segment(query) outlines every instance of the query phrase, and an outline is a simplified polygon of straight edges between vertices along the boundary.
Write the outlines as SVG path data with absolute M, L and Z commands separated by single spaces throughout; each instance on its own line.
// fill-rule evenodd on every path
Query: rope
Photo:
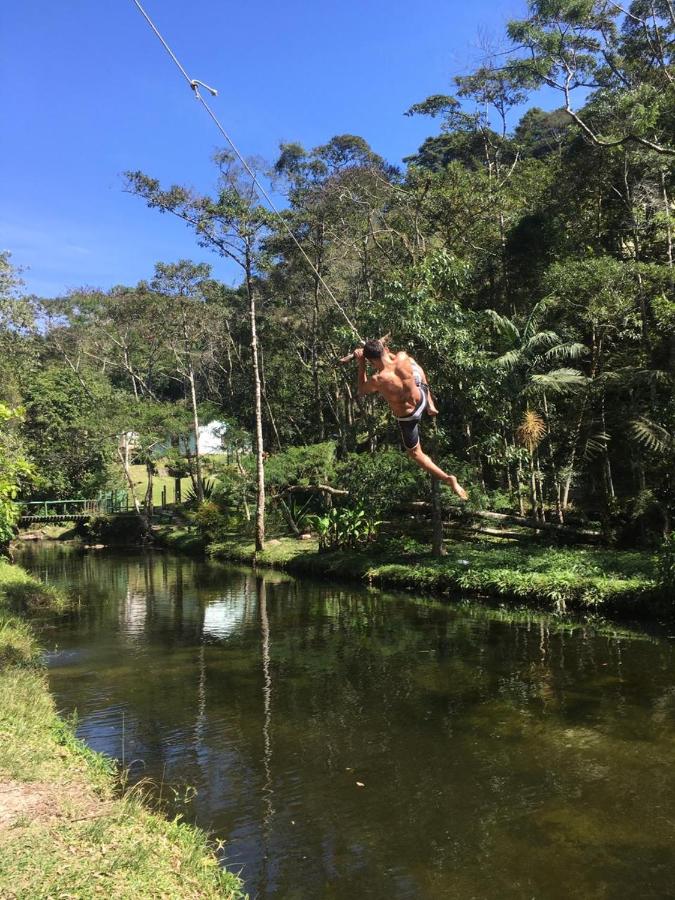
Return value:
M 256 175 L 240 152 L 238 148 L 200 92 L 200 86 L 209 91 L 213 96 L 217 96 L 217 90 L 196 79 L 190 77 L 146 11 L 138 0 L 132 0 L 179 70 L 193 92 L 197 100 L 201 103 L 264 198 L 268 205 L 296 246 L 323 288 L 335 305 L 348 325 L 359 341 L 363 344 L 363 340 L 354 324 L 300 243 L 264 187 L 259 181 Z

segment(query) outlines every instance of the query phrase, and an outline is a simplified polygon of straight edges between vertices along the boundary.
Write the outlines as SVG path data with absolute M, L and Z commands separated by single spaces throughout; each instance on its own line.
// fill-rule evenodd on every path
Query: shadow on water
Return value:
M 67 586 L 83 599 L 76 615 L 45 630 L 51 684 L 60 709 L 79 712 L 78 734 L 92 746 L 126 762 L 133 781 L 150 776 L 170 799 L 170 813 L 179 811 L 224 839 L 224 861 L 242 872 L 252 898 L 563 898 L 672 897 L 675 825 L 675 686 L 672 645 L 640 632 L 599 632 L 528 613 L 512 616 L 490 609 L 450 605 L 324 583 L 298 581 L 276 572 L 262 574 L 164 554 L 77 554 L 50 547 L 29 548 L 20 562 L 51 582 Z

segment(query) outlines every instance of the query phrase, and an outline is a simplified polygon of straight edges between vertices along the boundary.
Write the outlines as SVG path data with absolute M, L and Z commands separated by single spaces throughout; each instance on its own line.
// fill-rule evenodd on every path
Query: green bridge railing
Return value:
M 100 515 L 124 512 L 129 510 L 129 499 L 127 491 L 112 491 L 101 495 L 95 499 L 77 499 L 30 501 L 21 503 L 21 518 L 41 519 L 88 518 Z
M 21 503 L 21 519 L 28 520 L 85 519 L 101 515 L 111 515 L 131 511 L 132 506 L 128 492 L 123 490 L 115 490 L 102 493 L 96 499 L 77 499 L 26 501 Z M 161 499 L 153 501 L 153 509 L 166 509 L 170 504 L 167 487 L 163 485 L 161 492 Z M 174 491 L 173 506 L 180 506 L 182 502 L 180 491 Z

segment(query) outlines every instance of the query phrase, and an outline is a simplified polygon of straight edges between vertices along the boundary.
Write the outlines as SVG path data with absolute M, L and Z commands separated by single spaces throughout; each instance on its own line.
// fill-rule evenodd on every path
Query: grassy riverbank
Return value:
M 451 594 L 496 597 L 509 601 L 533 603 L 551 610 L 576 609 L 601 612 L 619 612 L 640 615 L 662 610 L 667 601 L 657 590 L 655 560 L 650 554 L 584 548 L 562 549 L 533 545 L 529 547 L 490 542 L 447 542 L 447 556 L 437 559 L 430 555 L 385 549 L 359 552 L 317 552 L 316 542 L 284 538 L 269 543 L 265 551 L 256 557 L 259 564 L 286 568 L 293 572 L 352 579 L 383 587 L 437 594 Z M 252 562 L 255 546 L 248 540 L 231 540 L 212 545 L 208 551 L 215 558 Z
M 203 831 L 151 812 L 136 791 L 120 797 L 112 761 L 93 752 L 75 738 L 72 728 L 58 716 L 40 662 L 40 650 L 30 627 L 19 617 L 27 610 L 45 606 L 66 608 L 66 598 L 32 578 L 20 568 L 0 561 L 0 897 L 22 900 L 51 897 L 180 898 L 238 898 L 242 896 L 239 878 L 221 869 Z

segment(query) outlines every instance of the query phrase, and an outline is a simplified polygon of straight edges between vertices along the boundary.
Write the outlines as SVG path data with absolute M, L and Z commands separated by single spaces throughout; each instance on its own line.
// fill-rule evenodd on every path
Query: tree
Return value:
M 544 84 L 562 93 L 565 110 L 588 140 L 600 147 L 609 148 L 629 144 L 637 145 L 665 156 L 675 156 L 673 117 L 674 112 L 672 42 L 675 35 L 675 18 L 670 0 L 635 0 L 625 10 L 620 4 L 606 0 L 530 0 L 528 18 L 509 22 L 508 35 L 517 51 L 505 67 L 507 74 L 526 89 L 537 89 Z M 593 91 L 590 103 L 581 111 L 575 106 L 574 93 Z
M 249 307 L 250 340 L 255 416 L 256 456 L 257 463 L 256 550 L 264 549 L 265 524 L 264 446 L 263 441 L 262 400 L 257 314 L 256 309 L 257 287 L 256 280 L 260 263 L 259 252 L 261 240 L 270 222 L 271 215 L 259 202 L 255 185 L 245 179 L 241 169 L 236 166 L 232 155 L 224 151 L 217 154 L 215 158 L 219 173 L 217 194 L 213 197 L 198 195 L 183 187 L 175 186 L 163 191 L 158 181 L 138 172 L 127 172 L 128 190 L 145 199 L 149 207 L 172 213 L 185 222 L 193 229 L 200 244 L 235 262 L 242 270 Z
M 117 405 L 115 394 L 105 379 L 90 371 L 85 386 L 72 370 L 55 360 L 50 360 L 27 386 L 25 397 L 25 419 L 21 427 L 21 434 L 36 470 L 35 481 L 31 489 L 35 496 L 49 498 L 90 498 L 107 486 L 112 477 L 111 466 L 115 457 L 115 435 L 111 420 Z
M 118 433 L 117 451 L 133 501 L 135 511 L 141 522 L 142 532 L 147 539 L 150 535 L 153 515 L 153 483 L 158 455 L 158 448 L 163 446 L 174 437 L 184 437 L 189 433 L 191 416 L 188 409 L 172 403 L 160 403 L 152 401 L 138 401 L 119 411 L 118 423 L 124 426 Z M 138 497 L 131 471 L 132 459 L 145 466 L 147 479 L 145 495 L 142 500 Z
M 204 496 L 199 447 L 199 419 L 196 384 L 197 358 L 205 343 L 212 323 L 204 316 L 205 292 L 211 269 L 207 264 L 195 264 L 185 259 L 174 264 L 157 263 L 151 285 L 152 290 L 172 301 L 170 324 L 167 330 L 170 346 L 176 361 L 176 368 L 187 383 L 189 399 L 192 411 L 195 442 L 196 490 L 199 501 L 203 502 Z
M 14 535 L 20 514 L 20 507 L 16 499 L 22 487 L 29 483 L 33 475 L 33 468 L 23 452 L 16 426 L 20 423 L 22 414 L 20 409 L 13 409 L 0 402 L 0 555 L 10 558 L 9 544 Z

